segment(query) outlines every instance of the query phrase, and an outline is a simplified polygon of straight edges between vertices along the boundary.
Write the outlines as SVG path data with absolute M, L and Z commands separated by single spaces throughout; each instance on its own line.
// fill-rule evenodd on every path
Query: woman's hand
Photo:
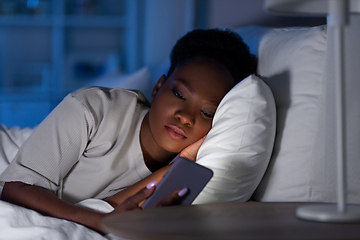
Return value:
M 125 211 L 127 209 L 137 209 L 139 205 L 136 205 L 136 199 L 128 200 L 129 196 L 131 198 L 132 196 L 137 194 L 143 190 L 142 195 L 138 197 L 144 200 L 153 193 L 145 190 L 146 184 L 155 180 L 160 181 L 166 172 L 167 172 L 171 165 L 167 165 L 150 175 L 131 186 L 119 192 L 114 195 L 107 198 L 104 200 L 114 207 L 120 209 L 116 209 L 117 212 Z M 197 153 L 206 136 L 203 137 L 196 142 L 183 149 L 179 155 L 180 156 L 188 159 L 194 161 L 196 160 Z M 120 206 L 123 202 L 127 202 L 126 205 Z M 176 198 L 176 194 L 172 197 Z M 134 200 L 135 205 L 132 204 Z M 161 204 L 165 204 L 163 201 Z M 170 200 L 172 201 L 176 199 Z M 131 201 L 129 202 L 126 201 Z
M 147 186 L 131 196 L 126 199 L 114 209 L 115 210 L 109 214 L 116 214 L 128 211 L 138 210 L 141 209 L 140 204 L 145 200 L 152 195 L 156 187 L 157 181 L 153 181 L 146 185 Z M 166 206 L 175 205 L 180 198 L 186 195 L 187 191 L 188 191 L 187 188 L 183 188 L 185 189 L 178 190 L 174 192 L 160 201 L 155 207 L 161 207 Z
M 180 152 L 180 157 L 183 157 L 195 162 L 197 154 L 199 149 L 201 145 L 204 141 L 206 137 L 206 135 L 200 139 L 196 142 L 190 145 L 184 149 Z

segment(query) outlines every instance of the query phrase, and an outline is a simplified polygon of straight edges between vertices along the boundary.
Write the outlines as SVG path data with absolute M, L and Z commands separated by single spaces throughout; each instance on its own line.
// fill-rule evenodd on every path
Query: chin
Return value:
M 181 146 L 175 142 L 174 144 L 174 140 L 170 139 L 172 140 L 166 140 L 162 142 L 161 147 L 166 151 L 172 153 L 176 153 L 176 154 L 182 151 L 186 146 L 182 146 L 181 144 Z

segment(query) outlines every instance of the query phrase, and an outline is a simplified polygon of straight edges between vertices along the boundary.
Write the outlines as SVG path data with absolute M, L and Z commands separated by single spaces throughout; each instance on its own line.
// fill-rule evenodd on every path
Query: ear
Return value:
M 153 100 L 161 87 L 162 87 L 166 80 L 166 76 L 164 75 L 162 75 L 157 82 L 153 89 L 151 97 L 152 97 Z

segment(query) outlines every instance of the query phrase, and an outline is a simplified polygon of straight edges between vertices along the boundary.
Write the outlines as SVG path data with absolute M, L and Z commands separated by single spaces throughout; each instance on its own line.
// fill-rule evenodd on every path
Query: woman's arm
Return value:
M 68 220 L 78 223 L 101 233 L 105 233 L 102 229 L 100 224 L 104 217 L 113 214 L 118 214 L 127 211 L 140 209 L 139 204 L 141 202 L 150 196 L 154 191 L 155 187 L 155 183 L 150 183 L 145 187 L 125 200 L 115 208 L 112 212 L 105 214 L 68 203 L 60 199 L 44 188 L 33 186 L 20 182 L 6 182 L 0 199 L 2 200 L 34 210 L 44 215 L 45 215 Z M 171 205 L 183 196 L 176 191 L 158 203 L 157 206 L 164 206 Z
M 45 215 L 76 222 L 97 231 L 101 232 L 100 223 L 103 218 L 106 214 L 97 212 L 68 203 L 58 198 L 51 192 L 41 187 L 33 186 L 20 182 L 6 182 L 0 199 L 27 208 L 32 209 L 44 215 Z

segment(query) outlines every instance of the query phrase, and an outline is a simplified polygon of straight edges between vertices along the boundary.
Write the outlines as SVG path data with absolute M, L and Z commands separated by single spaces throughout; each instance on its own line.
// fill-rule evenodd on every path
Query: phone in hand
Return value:
M 178 204 L 181 205 L 190 205 L 198 195 L 212 177 L 213 173 L 211 169 L 205 167 L 185 158 L 179 157 L 172 165 L 159 183 L 154 192 L 142 205 L 142 208 L 145 209 L 151 208 L 157 204 L 161 200 L 175 191 L 185 188 L 185 187 L 189 189 L 185 196 L 181 198 Z

